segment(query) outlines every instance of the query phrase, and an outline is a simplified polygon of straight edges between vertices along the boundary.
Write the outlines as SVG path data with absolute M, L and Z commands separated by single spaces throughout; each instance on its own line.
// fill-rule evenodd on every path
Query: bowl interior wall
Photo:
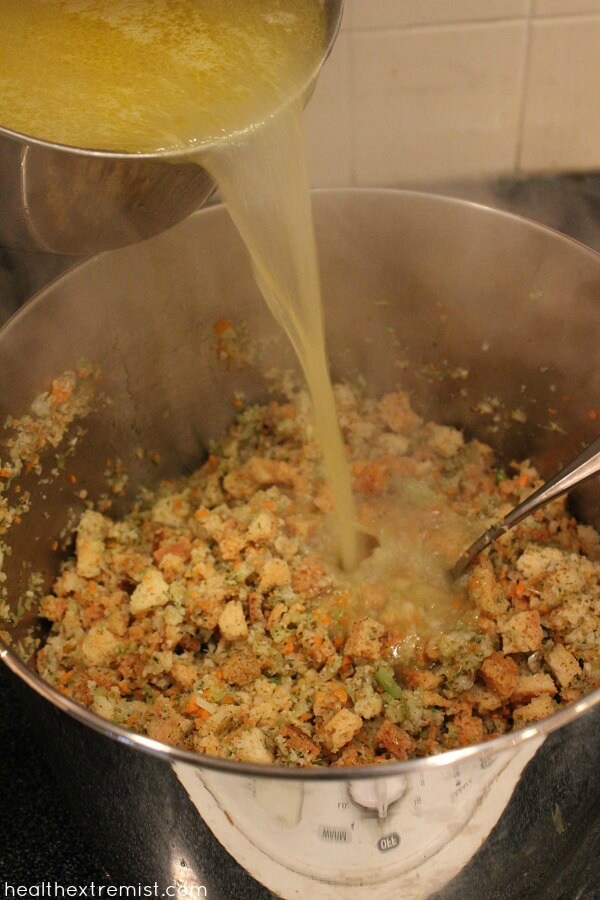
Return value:
M 574 242 L 522 219 L 461 202 L 407 192 L 318 192 L 314 199 L 332 373 L 338 377 L 363 376 L 376 394 L 400 386 L 409 389 L 420 412 L 491 444 L 502 461 L 530 456 L 547 476 L 598 434 L 594 414 L 600 394 L 600 258 Z M 233 394 L 242 389 L 250 402 L 267 397 L 268 385 L 262 373 L 266 366 L 294 366 L 293 355 L 258 294 L 243 247 L 224 209 L 211 207 L 156 238 L 94 258 L 51 284 L 11 321 L 0 334 L 0 415 L 20 415 L 55 376 L 85 360 L 100 364 L 103 375 L 102 392 L 107 398 L 84 423 L 87 431 L 67 469 L 78 478 L 76 488 L 63 477 L 43 486 L 31 473 L 20 482 L 32 495 L 31 510 L 7 538 L 13 552 L 6 566 L 10 604 L 16 606 L 31 569 L 43 572 L 48 586 L 61 558 L 50 548 L 71 516 L 85 507 L 77 493 L 84 487 L 92 499 L 106 491 L 105 459 L 122 459 L 130 477 L 126 496 L 115 501 L 115 512 L 125 509 L 139 488 L 165 475 L 190 471 L 200 462 L 210 439 L 217 439 L 234 416 Z M 244 325 L 258 350 L 258 365 L 229 371 L 216 355 L 213 324 L 223 316 Z M 595 481 L 579 491 L 573 500 L 584 520 L 600 526 L 600 491 Z M 137 457 L 138 447 L 161 454 L 159 467 Z M 32 611 L 14 632 L 20 634 L 34 615 Z

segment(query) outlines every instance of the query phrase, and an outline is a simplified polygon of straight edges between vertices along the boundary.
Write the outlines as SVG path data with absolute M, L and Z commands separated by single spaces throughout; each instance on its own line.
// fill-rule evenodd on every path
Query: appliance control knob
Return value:
M 389 777 L 377 777 L 352 781 L 349 784 L 349 791 L 351 799 L 357 804 L 367 809 L 376 810 L 380 818 L 386 818 L 389 806 L 403 796 L 407 787 L 407 779 L 402 776 L 391 776 Z

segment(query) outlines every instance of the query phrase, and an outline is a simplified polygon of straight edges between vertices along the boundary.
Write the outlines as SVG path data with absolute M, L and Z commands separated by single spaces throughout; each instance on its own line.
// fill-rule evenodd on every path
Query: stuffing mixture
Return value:
M 296 766 L 349 766 L 424 756 L 485 740 L 542 719 L 600 683 L 600 540 L 593 528 L 578 523 L 558 500 L 507 534 L 454 586 L 444 573 L 476 534 L 530 493 L 540 480 L 528 461 L 498 468 L 490 448 L 449 427 L 421 420 L 401 391 L 373 400 L 347 385 L 338 385 L 335 392 L 365 538 L 365 559 L 356 573 L 344 574 L 335 565 L 331 503 L 311 429 L 307 396 L 297 391 L 286 400 L 242 409 L 223 441 L 192 477 L 165 482 L 119 522 L 91 509 L 84 513 L 77 529 L 75 557 L 65 564 L 40 612 L 52 625 L 37 659 L 38 672 L 57 689 L 107 719 L 168 744 L 235 760 Z

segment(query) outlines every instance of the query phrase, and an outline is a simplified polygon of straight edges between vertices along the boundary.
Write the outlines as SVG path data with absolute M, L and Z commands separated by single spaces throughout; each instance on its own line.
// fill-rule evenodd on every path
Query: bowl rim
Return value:
M 253 777 L 308 781 L 339 781 L 403 775 L 413 772 L 429 771 L 478 757 L 485 759 L 511 749 L 515 752 L 533 739 L 547 736 L 600 705 L 600 687 L 544 719 L 487 741 L 434 755 L 410 760 L 348 767 L 287 767 L 275 764 L 253 764 L 214 757 L 168 745 L 114 724 L 60 693 L 32 670 L 0 639 L 0 661 L 30 689 L 66 715 L 107 738 L 171 763 L 184 763 L 198 769 L 205 769 L 243 777 Z M 382 188 L 325 188 L 311 191 L 313 195 L 323 197 L 331 196 L 408 197 L 419 202 L 431 202 L 475 210 L 510 220 L 534 230 L 549 234 L 597 261 L 600 272 L 600 253 L 552 228 L 521 216 L 477 202 L 423 191 Z M 93 261 L 97 257 L 91 257 L 70 268 L 46 285 L 9 318 L 0 330 L 1 335 L 35 307 L 60 283 Z M 224 215 L 224 204 L 214 204 L 192 214 L 191 218 Z M 159 234 L 149 240 L 161 239 Z

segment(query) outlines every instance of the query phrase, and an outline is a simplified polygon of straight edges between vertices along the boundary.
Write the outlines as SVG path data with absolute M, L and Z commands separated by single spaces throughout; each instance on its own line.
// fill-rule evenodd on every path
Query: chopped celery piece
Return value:
M 403 695 L 402 689 L 393 676 L 386 668 L 379 668 L 374 675 L 375 680 L 386 693 L 396 699 L 400 699 Z
M 216 685 L 210 687 L 209 692 L 211 701 L 215 703 L 219 703 L 226 695 L 229 692 L 224 687 Z

